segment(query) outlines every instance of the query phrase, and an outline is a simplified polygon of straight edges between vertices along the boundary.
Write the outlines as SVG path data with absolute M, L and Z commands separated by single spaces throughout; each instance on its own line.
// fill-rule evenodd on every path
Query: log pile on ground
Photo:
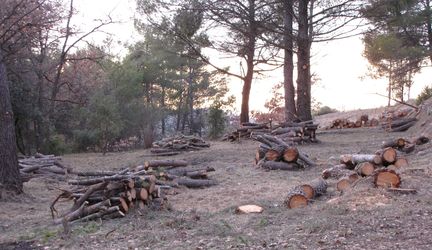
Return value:
M 428 137 L 424 136 L 420 136 L 412 139 L 399 138 L 393 139 L 386 141 L 383 142 L 382 147 L 383 148 L 391 147 L 401 152 L 406 153 L 410 153 L 414 151 L 416 146 L 425 144 L 429 142 L 430 140 Z
M 271 134 L 276 136 L 289 144 L 293 144 L 312 143 L 319 142 L 316 137 L 316 131 L 319 125 L 314 123 L 311 121 L 304 122 L 287 122 L 281 123 L 275 126 L 271 133 Z M 257 133 L 252 134 L 255 136 Z
M 417 121 L 417 118 L 415 117 L 407 117 L 405 118 L 393 119 L 389 119 L 384 122 L 382 122 L 381 127 L 387 131 L 392 132 L 402 132 L 407 130 L 411 127 L 415 125 Z
M 297 208 L 307 206 L 310 201 L 316 197 L 321 195 L 325 193 L 327 189 L 327 182 L 323 178 L 319 177 L 319 178 L 313 180 L 307 183 L 300 185 L 296 186 L 289 190 L 286 196 L 284 201 L 284 205 L 288 208 Z
M 66 230 L 69 224 L 74 222 L 117 217 L 122 217 L 131 210 L 135 208 L 142 209 L 148 206 L 158 208 L 163 208 L 166 204 L 166 200 L 165 193 L 172 189 L 180 186 L 184 186 L 190 188 L 199 188 L 212 186 L 217 184 L 216 181 L 208 178 L 208 173 L 215 170 L 212 168 L 191 168 L 187 167 L 188 163 L 182 160 L 153 160 L 132 169 L 128 168 L 118 171 L 113 171 L 75 172 L 77 178 L 68 180 L 68 184 L 73 186 L 70 190 L 64 190 L 54 201 L 51 206 L 51 210 L 56 224 L 63 224 Z M 55 216 L 58 214 L 55 205 L 59 200 L 73 200 L 74 202 L 70 210 L 60 216 Z
M 271 123 L 251 123 L 247 122 L 249 123 L 242 123 L 239 128 L 238 128 L 234 131 L 225 135 L 222 139 L 224 141 L 229 141 L 231 142 L 238 141 L 242 138 L 243 138 L 247 139 L 251 137 L 252 132 L 257 135 L 258 134 L 262 135 L 263 134 L 269 134 L 271 131 Z
M 210 147 L 210 144 L 201 138 L 196 136 L 176 135 L 178 136 L 168 137 L 163 139 L 159 141 L 154 142 L 151 149 L 151 153 L 155 156 L 170 156 L 179 154 L 185 151 L 195 151 Z
M 332 179 L 336 180 L 336 189 L 342 192 L 352 187 L 352 185 L 358 181 L 363 177 L 373 177 L 375 187 L 394 188 L 399 188 L 401 181 L 399 174 L 400 170 L 408 166 L 408 162 L 406 158 L 398 155 L 398 151 L 391 147 L 388 147 L 377 151 L 375 154 L 349 154 L 340 156 L 340 164 L 326 169 L 322 173 L 322 177 L 325 179 Z
M 54 155 L 45 155 L 38 153 L 35 156 L 19 159 L 19 167 L 21 178 L 24 182 L 26 182 L 33 178 L 43 177 L 48 178 L 55 179 L 60 181 L 64 181 L 68 174 L 72 174 L 73 169 L 63 166 L 60 162 L 62 158 Z
M 253 138 L 261 143 L 256 151 L 255 160 L 256 165 L 263 168 L 271 170 L 279 169 L 280 170 L 298 170 L 303 169 L 304 165 L 315 166 L 315 162 L 310 159 L 306 154 L 302 153 L 294 146 L 288 144 L 282 140 L 274 136 L 264 134 L 253 137 Z
M 375 127 L 379 125 L 379 120 L 374 118 L 370 119 L 369 119 L 368 115 L 362 115 L 355 121 L 351 121 L 348 119 L 337 119 L 333 120 L 331 124 L 327 127 L 324 129 L 337 129 L 352 128 L 371 127 Z

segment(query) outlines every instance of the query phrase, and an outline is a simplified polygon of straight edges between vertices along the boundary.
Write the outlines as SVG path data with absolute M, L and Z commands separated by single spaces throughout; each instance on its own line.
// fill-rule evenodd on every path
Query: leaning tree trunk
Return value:
M 6 70 L 3 61 L 1 53 L 0 55 L 0 199 L 1 197 L 2 191 L 11 191 L 18 194 L 23 192 L 23 186 L 20 175 L 17 156 L 16 143 L 13 113 L 12 108 L 8 83 L 7 80 Z
M 297 114 L 295 104 L 295 91 L 293 81 L 293 71 L 294 67 L 293 58 L 293 0 L 285 0 L 284 3 L 283 19 L 284 25 L 284 77 L 285 111 L 285 119 L 288 123 L 295 120 Z
M 304 0 L 298 2 L 298 30 L 297 43 L 298 49 L 297 58 L 298 56 L 297 65 L 297 70 L 298 74 L 297 79 L 297 113 L 300 119 L 304 121 L 310 120 L 312 119 L 311 110 L 311 87 L 310 64 L 310 45 L 308 29 L 309 28 L 308 17 L 308 6 L 309 0 Z

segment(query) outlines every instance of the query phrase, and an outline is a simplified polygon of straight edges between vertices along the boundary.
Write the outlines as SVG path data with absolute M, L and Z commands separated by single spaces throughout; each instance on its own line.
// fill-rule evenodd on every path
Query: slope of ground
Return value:
M 331 185 L 326 196 L 319 198 L 306 208 L 289 210 L 281 205 L 288 189 L 295 185 L 318 177 L 324 168 L 337 162 L 338 155 L 346 153 L 372 153 L 379 148 L 382 141 L 386 139 L 406 135 L 401 133 L 386 133 L 377 129 L 359 129 L 319 132 L 318 137 L 323 143 L 299 146 L 300 150 L 308 154 L 319 163 L 319 167 L 297 172 L 267 171 L 255 168 L 253 162 L 254 153 L 257 143 L 252 141 L 242 141 L 238 143 L 212 142 L 211 148 L 198 152 L 184 153 L 173 158 L 184 159 L 197 166 L 213 166 L 216 170 L 211 176 L 219 181 L 219 185 L 205 189 L 182 189 L 179 194 L 168 196 L 171 210 L 159 211 L 147 210 L 141 213 L 132 213 L 121 219 L 93 222 L 74 225 L 70 237 L 63 237 L 61 226 L 53 226 L 49 211 L 49 204 L 65 184 L 40 180 L 33 180 L 25 185 L 26 194 L 17 201 L 0 202 L 0 249 L 15 249 L 13 241 L 27 247 L 50 249 L 226 249 L 234 248 L 251 249 L 394 249 L 432 249 L 432 195 L 431 191 L 432 185 L 432 150 L 429 144 L 420 147 L 408 157 L 412 165 L 402 173 L 402 187 L 418 189 L 418 193 L 413 195 L 394 194 L 381 189 L 373 188 L 367 179 L 358 183 L 353 190 L 340 196 Z M 76 154 L 63 157 L 66 164 L 82 170 L 112 169 L 139 164 L 148 159 L 148 151 L 109 154 L 105 156 L 98 154 Z M 263 206 L 265 210 L 260 214 L 237 215 L 233 212 L 236 206 L 250 203 Z

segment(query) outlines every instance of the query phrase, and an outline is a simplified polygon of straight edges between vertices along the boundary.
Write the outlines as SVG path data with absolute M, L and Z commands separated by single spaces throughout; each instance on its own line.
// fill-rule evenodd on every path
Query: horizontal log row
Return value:
M 369 119 L 368 115 L 361 115 L 356 121 L 352 121 L 348 119 L 342 119 L 340 118 L 333 120 L 329 126 L 324 129 L 335 129 L 352 128 L 371 127 L 375 127 L 379 125 L 379 120 L 374 118 L 370 119 Z
M 307 206 L 310 201 L 314 199 L 314 198 L 323 194 L 327 191 L 327 182 L 321 177 L 304 184 L 298 185 L 289 190 L 284 200 L 284 205 L 288 208 L 297 208 Z
M 253 138 L 261 143 L 256 151 L 255 158 L 255 162 L 258 167 L 260 167 L 271 170 L 298 170 L 303 169 L 303 165 L 316 166 L 315 162 L 311 160 L 308 156 L 302 153 L 294 146 L 288 144 L 282 140 L 274 136 L 268 135 L 260 135 Z
M 196 136 L 176 135 L 178 136 L 168 137 L 163 139 L 159 141 L 154 142 L 150 151 L 153 155 L 158 156 L 170 156 L 179 154 L 185 151 L 195 151 L 210 147 L 210 144 L 201 138 Z
M 252 133 L 259 134 L 269 134 L 271 131 L 271 123 L 251 123 L 247 122 L 249 123 L 242 123 L 239 128 L 232 132 L 228 133 L 223 136 L 222 141 L 229 141 L 231 142 L 238 141 L 242 138 L 246 139 L 250 138 L 250 137 Z
M 363 177 L 373 176 L 374 187 L 397 188 L 400 186 L 401 180 L 398 173 L 400 169 L 408 167 L 408 162 L 406 158 L 398 156 L 398 152 L 393 148 L 389 147 L 377 151 L 375 154 L 349 154 L 340 156 L 340 164 L 326 169 L 322 173 L 322 177 L 325 179 L 332 179 L 336 180 L 336 190 L 343 192 L 348 189 L 357 181 Z
M 382 148 L 386 148 L 390 147 L 395 149 L 404 153 L 410 153 L 414 151 L 417 144 L 418 145 L 422 145 L 430 142 L 429 138 L 425 136 L 421 136 L 411 139 L 402 138 L 398 138 L 385 141 L 382 144 Z

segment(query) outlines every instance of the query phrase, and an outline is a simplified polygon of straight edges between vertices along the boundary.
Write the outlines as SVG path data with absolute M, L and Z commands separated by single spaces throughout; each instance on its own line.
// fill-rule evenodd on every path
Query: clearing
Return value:
M 377 128 L 320 131 L 316 136 L 323 143 L 298 146 L 299 150 L 307 154 L 319 163 L 318 167 L 295 172 L 285 171 L 266 171 L 255 167 L 253 160 L 258 143 L 250 140 L 233 143 L 213 141 L 210 148 L 197 152 L 186 153 L 170 158 L 187 160 L 193 166 L 211 166 L 217 170 L 209 175 L 218 181 L 219 185 L 204 189 L 180 189 L 177 195 L 168 195 L 169 209 L 158 211 L 148 209 L 141 213 L 135 212 L 129 214 L 124 218 L 77 224 L 72 227 L 72 233 L 68 238 L 63 235 L 61 226 L 53 226 L 48 204 L 66 187 L 64 183 L 41 179 L 33 179 L 24 185 L 26 194 L 13 201 L 0 202 L 0 249 L 185 249 L 229 249 L 233 248 L 258 249 L 422 249 L 432 249 L 432 163 L 432 149 L 429 144 L 417 147 L 415 151 L 407 156 L 411 166 L 402 171 L 402 188 L 416 188 L 417 194 L 400 194 L 374 188 L 369 180 L 361 181 L 352 189 L 342 195 L 337 192 L 331 182 L 327 194 L 319 198 L 305 208 L 287 210 L 282 203 L 288 189 L 296 185 L 320 176 L 323 169 L 338 162 L 338 156 L 347 153 L 372 153 L 379 149 L 382 141 L 391 138 L 410 136 L 408 133 L 387 133 Z M 63 163 L 78 170 L 109 170 L 141 164 L 150 158 L 146 149 L 132 152 L 110 153 L 105 156 L 93 153 L 68 155 L 63 157 Z M 246 204 L 256 204 L 265 208 L 262 214 L 234 214 L 235 207 Z M 70 202 L 61 205 L 69 208 Z

